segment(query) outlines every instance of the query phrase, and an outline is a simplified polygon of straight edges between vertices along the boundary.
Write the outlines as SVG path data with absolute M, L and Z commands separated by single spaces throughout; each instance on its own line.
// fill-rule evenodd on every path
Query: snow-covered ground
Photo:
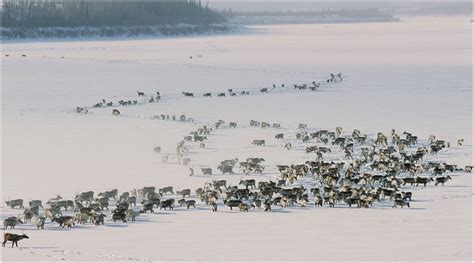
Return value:
M 340 125 L 347 135 L 355 128 L 373 135 L 380 131 L 388 135 L 392 127 L 399 132 L 410 131 L 426 142 L 430 133 L 451 142 L 452 147 L 428 158 L 460 165 L 472 165 L 472 30 L 469 17 L 438 17 L 434 18 L 407 18 L 397 23 L 257 26 L 244 34 L 151 40 L 4 42 L 2 46 L 2 125 L 2 201 L 19 198 L 48 200 L 58 194 L 70 200 L 79 192 L 91 190 L 98 192 L 118 188 L 120 192 L 151 185 L 159 187 L 171 185 L 177 189 L 202 187 L 204 182 L 223 178 L 236 185 L 243 174 L 204 176 L 198 170 L 205 165 L 215 169 L 220 161 L 231 158 L 264 157 L 266 169 L 263 175 L 248 176 L 258 181 L 276 178 L 278 173 L 274 165 L 309 160 L 302 143 L 293 142 L 295 150 L 287 151 L 272 137 L 280 131 L 294 136 L 298 123 L 306 123 L 313 129 L 333 129 Z M 393 209 L 388 201 L 369 209 L 296 207 L 243 213 L 220 206 L 217 214 L 199 202 L 197 209 L 180 208 L 140 216 L 135 223 L 124 224 L 107 221 L 105 226 L 78 225 L 69 231 L 48 222 L 45 230 L 34 230 L 32 224 L 20 225 L 13 233 L 27 233 L 31 238 L 20 242 L 21 249 L 2 248 L 2 260 L 76 260 L 80 261 L 177 260 L 256 260 L 260 261 L 373 260 L 472 260 L 472 191 L 470 175 L 457 171 L 444 187 L 430 185 L 425 188 L 406 187 L 415 193 L 411 209 Z M 189 144 L 191 163 L 197 174 L 190 178 L 188 167 L 178 164 L 174 158 L 164 165 L 152 148 L 159 146 L 172 157 L 178 141 L 201 125 L 219 120 L 236 121 L 240 127 L 219 129 L 210 136 L 205 149 L 200 149 L 196 143 Z M 76 106 L 89 107 L 101 100 L 137 99 L 136 90 L 150 95 L 161 91 L 162 101 L 118 108 L 122 116 L 113 116 L 110 108 L 90 109 L 87 115 L 73 113 Z M 258 89 L 281 83 L 289 85 L 324 81 L 331 72 L 342 73 L 345 79 L 340 83 L 325 85 L 317 92 L 278 88 L 261 96 Z M 251 91 L 249 96 L 201 98 L 203 92 L 224 92 L 228 89 Z M 185 114 L 195 120 L 187 123 L 150 119 L 155 114 Z M 250 119 L 282 124 L 282 130 L 249 128 Z M 2 218 L 18 215 L 23 210 L 2 207 Z M 265 147 L 250 146 L 251 140 L 260 138 L 268 140 Z M 195 92 L 197 98 L 183 98 L 181 91 Z M 462 147 L 455 146 L 458 138 L 466 139 Z

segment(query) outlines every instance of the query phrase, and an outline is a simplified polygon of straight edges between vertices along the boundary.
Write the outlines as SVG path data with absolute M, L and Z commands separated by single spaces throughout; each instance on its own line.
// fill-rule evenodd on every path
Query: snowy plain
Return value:
M 172 185 L 177 189 L 202 187 L 204 182 L 223 178 L 236 185 L 243 175 L 188 176 L 188 168 L 171 159 L 169 164 L 164 164 L 152 148 L 159 145 L 165 153 L 173 153 L 177 142 L 200 125 L 221 120 L 238 122 L 239 128 L 218 130 L 206 143 L 207 149 L 200 149 L 195 143 L 190 146 L 191 165 L 197 169 L 204 166 L 216 167 L 220 161 L 231 158 L 264 157 L 266 168 L 264 175 L 250 176 L 258 181 L 277 178 L 275 165 L 305 159 L 304 145 L 295 145 L 296 150 L 286 151 L 273 137 L 278 131 L 247 127 L 251 119 L 281 123 L 285 132 L 294 133 L 299 122 L 315 129 L 333 129 L 340 125 L 346 134 L 356 129 L 375 135 L 379 130 L 387 134 L 393 128 L 400 132 L 410 131 L 426 141 L 430 133 L 451 142 L 452 147 L 431 158 L 463 165 L 472 165 L 472 27 L 469 17 L 449 17 L 417 18 L 410 17 L 396 23 L 253 26 L 241 34 L 179 38 L 128 40 L 2 42 L 2 201 L 18 198 L 46 200 L 58 194 L 70 200 L 79 192 L 90 190 L 97 192 L 118 188 L 120 192 L 151 185 L 162 187 Z M 140 216 L 135 223 L 123 224 L 108 222 L 103 227 L 77 225 L 72 230 L 63 230 L 48 222 L 45 230 L 34 230 L 32 225 L 20 225 L 14 232 L 27 233 L 31 238 L 20 243 L 21 249 L 2 248 L 2 261 L 24 260 L 131 261 L 177 260 L 304 261 L 340 260 L 357 261 L 472 260 L 472 180 L 469 174 L 456 171 L 451 182 L 442 187 L 412 188 L 416 198 L 411 209 L 393 209 L 387 204 L 369 209 L 296 207 L 276 210 L 271 213 L 256 211 L 241 213 L 221 206 L 216 214 L 203 205 L 191 210 L 183 208 Z M 136 99 L 137 90 L 150 94 L 161 91 L 162 102 L 120 108 L 121 117 L 112 116 L 110 108 L 93 109 L 86 115 L 73 113 L 76 106 L 91 106 L 103 99 L 114 101 L 124 98 Z M 258 90 L 276 83 L 299 84 L 325 80 L 331 72 L 343 72 L 344 82 L 324 86 L 317 93 L 282 89 L 258 96 Z M 180 92 L 224 92 L 228 89 L 249 90 L 256 95 L 219 98 L 183 98 Z M 152 120 L 154 114 L 185 114 L 194 119 L 195 123 Z M 258 148 L 249 146 L 257 138 L 266 138 L 269 146 Z M 1 219 L 23 212 L 3 206 Z M 455 146 L 458 138 L 465 138 L 464 147 Z

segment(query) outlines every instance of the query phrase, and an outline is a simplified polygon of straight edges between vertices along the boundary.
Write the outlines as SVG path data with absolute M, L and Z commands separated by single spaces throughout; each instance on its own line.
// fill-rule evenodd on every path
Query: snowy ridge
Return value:
M 24 27 L 1 27 L 2 40 L 27 39 L 58 39 L 67 38 L 71 39 L 78 38 L 118 38 L 156 37 L 175 36 L 185 36 L 228 33 L 237 30 L 237 26 L 226 24 L 194 25 L 181 24 L 176 25 L 148 26 L 126 26 L 104 27 L 34 27 L 30 28 Z

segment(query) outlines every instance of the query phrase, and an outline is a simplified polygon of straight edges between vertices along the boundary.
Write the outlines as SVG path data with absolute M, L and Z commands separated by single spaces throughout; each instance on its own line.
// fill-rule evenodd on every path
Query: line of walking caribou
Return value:
M 293 87 L 294 89 L 303 90 L 307 90 L 316 91 L 320 88 L 321 82 L 312 81 L 311 84 L 294 84 Z M 232 89 L 228 89 L 227 92 L 218 92 L 216 97 L 221 97 L 243 95 L 250 95 L 250 92 L 244 90 L 237 92 Z M 329 78 L 327 78 L 325 82 L 328 84 L 331 83 L 341 82 L 343 80 L 342 73 L 334 74 L 336 73 L 330 73 Z M 273 83 L 271 89 L 267 88 L 263 88 L 259 89 L 259 93 L 263 94 L 268 92 L 274 89 L 281 88 L 285 88 L 285 84 L 277 85 Z M 184 97 L 193 97 L 196 95 L 192 92 L 182 92 Z M 202 97 L 212 97 L 212 92 L 207 92 L 202 94 Z
M 264 211 L 269 212 L 276 206 L 283 208 L 296 205 L 306 207 L 312 202 L 316 208 L 326 205 L 330 207 L 341 206 L 368 208 L 387 199 L 392 200 L 392 208 L 409 206 L 414 194 L 403 187 L 408 186 L 425 187 L 432 182 L 436 185 L 443 185 L 452 179 L 449 173 L 462 170 L 468 173 L 472 173 L 472 166 L 465 166 L 463 170 L 452 164 L 436 161 L 423 161 L 426 154 L 434 155 L 451 145 L 443 140 L 438 140 L 432 135 L 428 138 L 428 146 L 420 146 L 417 136 L 407 132 L 399 134 L 393 129 L 389 139 L 380 131 L 375 138 L 370 139 L 368 135 L 355 130 L 350 134 L 343 134 L 340 126 L 335 131 L 323 130 L 308 132 L 307 125 L 301 123 L 295 139 L 307 142 L 313 141 L 319 144 L 306 147 L 306 154 L 315 154 L 313 160 L 295 164 L 282 164 L 276 165 L 279 175 L 278 180 L 258 181 L 251 179 L 241 180 L 238 185 L 228 185 L 226 180 L 217 180 L 205 183 L 203 187 L 194 190 L 195 196 L 191 189 L 183 189 L 175 192 L 172 186 L 160 188 L 149 186 L 121 193 L 116 189 L 96 194 L 92 191 L 82 192 L 69 201 L 59 196 L 47 200 L 45 209 L 41 200 L 29 200 L 26 210 L 22 199 L 6 201 L 6 205 L 12 208 L 24 209 L 22 216 L 7 217 L 4 221 L 4 229 L 20 224 L 33 222 L 37 229 L 44 229 L 47 218 L 63 228 L 71 228 L 77 223 L 103 225 L 108 215 L 113 222 L 133 222 L 140 214 L 149 212 L 154 213 L 156 209 L 173 209 L 176 203 L 189 209 L 196 208 L 196 200 L 210 207 L 213 212 L 217 211 L 219 204 L 245 212 L 263 207 Z M 234 174 L 234 168 L 238 163 L 244 174 L 263 173 L 265 158 L 249 158 L 241 162 L 236 158 L 222 161 L 218 167 L 222 174 Z M 177 152 L 183 154 L 185 141 L 204 141 L 213 129 L 205 126 L 190 134 L 194 135 L 178 143 Z M 279 129 L 281 125 L 251 120 L 251 126 L 265 128 L 273 127 Z M 344 157 L 344 161 L 325 161 L 325 156 L 340 151 Z M 201 168 L 204 175 L 212 174 L 212 168 Z M 225 122 L 220 120 L 213 126 L 217 129 L 224 126 Z M 275 140 L 284 139 L 284 133 L 275 134 Z M 63 211 L 74 211 L 75 215 L 64 215 Z M 237 123 L 229 123 L 229 127 L 237 127 Z M 459 139 L 457 145 L 462 146 L 463 140 Z
M 111 101 L 107 101 L 104 99 L 102 99 L 91 107 L 96 108 L 110 107 L 117 106 L 123 106 L 138 105 L 140 100 L 136 99 L 129 100 L 123 99 L 116 102 Z M 316 91 L 320 88 L 321 82 L 312 81 L 311 84 L 300 84 L 302 85 L 294 84 L 293 87 L 294 89 L 303 90 L 307 90 Z M 137 91 L 138 98 L 142 97 L 144 98 L 149 96 L 148 103 L 158 103 L 162 98 L 160 92 L 156 92 L 156 94 L 146 94 L 142 91 Z M 244 90 L 237 92 L 232 89 L 228 89 L 227 92 L 218 92 L 216 97 L 221 97 L 243 95 L 250 95 L 250 92 Z M 330 73 L 329 77 L 325 81 L 327 84 L 340 82 L 343 80 L 342 73 Z M 268 92 L 274 89 L 280 88 L 285 88 L 285 84 L 278 85 L 273 84 L 271 89 L 267 88 L 263 88 L 259 89 L 259 93 L 263 94 Z M 88 114 L 88 107 L 76 107 L 75 112 L 77 113 Z M 193 92 L 189 92 L 183 91 L 182 94 L 185 97 L 194 97 L 195 94 Z M 212 97 L 212 92 L 206 92 L 202 94 L 202 97 Z M 120 111 L 117 109 L 113 109 L 112 114 L 115 115 L 120 115 Z
M 96 108 L 110 107 L 117 106 L 126 106 L 135 105 L 139 104 L 139 101 L 134 99 L 135 100 L 130 100 L 122 99 L 114 103 L 113 101 L 107 101 L 104 99 L 102 99 L 91 107 Z M 156 92 L 156 96 L 155 94 L 151 95 L 147 95 L 143 92 L 141 91 L 137 91 L 137 94 L 138 98 L 142 97 L 149 96 L 148 103 L 157 103 L 161 100 L 161 96 L 160 92 Z M 75 112 L 77 113 L 88 114 L 88 110 L 87 107 L 76 107 Z M 117 109 L 113 109 L 113 114 L 118 116 L 121 112 Z

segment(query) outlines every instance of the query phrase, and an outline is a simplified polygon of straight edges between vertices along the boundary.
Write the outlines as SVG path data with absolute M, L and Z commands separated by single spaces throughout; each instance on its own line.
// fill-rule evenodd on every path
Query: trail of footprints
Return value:
M 74 261 L 79 260 L 85 258 L 89 261 L 90 260 L 122 261 L 145 262 L 155 262 L 154 260 L 141 258 L 129 257 L 121 256 L 108 253 L 90 253 L 77 250 L 71 250 L 55 248 L 43 248 L 23 247 L 19 247 L 20 251 L 34 255 L 37 255 L 41 257 L 46 257 L 56 261 Z

